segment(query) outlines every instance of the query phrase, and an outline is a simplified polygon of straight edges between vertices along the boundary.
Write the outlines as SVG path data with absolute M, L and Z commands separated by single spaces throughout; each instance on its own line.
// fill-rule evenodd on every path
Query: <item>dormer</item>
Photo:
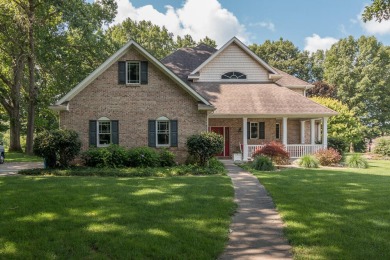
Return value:
M 255 54 L 246 46 L 240 41 L 234 37 L 193 71 L 188 75 L 188 80 L 195 82 L 274 82 L 280 79 L 282 76 L 264 61 Z

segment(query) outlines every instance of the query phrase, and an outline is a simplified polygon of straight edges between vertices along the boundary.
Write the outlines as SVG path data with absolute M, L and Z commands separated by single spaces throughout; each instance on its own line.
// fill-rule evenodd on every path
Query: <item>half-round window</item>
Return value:
M 240 72 L 232 71 L 234 72 L 228 72 L 222 75 L 221 78 L 222 79 L 246 79 L 246 75 Z

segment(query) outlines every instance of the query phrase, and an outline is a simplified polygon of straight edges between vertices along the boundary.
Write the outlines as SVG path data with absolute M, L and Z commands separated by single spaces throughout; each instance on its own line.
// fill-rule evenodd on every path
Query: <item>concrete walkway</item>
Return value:
M 16 173 L 20 170 L 24 169 L 43 168 L 43 163 L 39 162 L 21 162 L 7 163 L 7 162 L 3 164 L 0 164 L 0 176 L 20 176 Z
M 283 223 L 274 205 L 272 200 L 268 195 L 264 187 L 261 185 L 256 177 L 237 166 L 230 160 L 221 160 L 224 164 L 228 171 L 233 183 L 235 191 L 235 201 L 238 205 L 238 209 L 234 216 L 230 229 L 233 231 L 230 234 L 228 244 L 224 252 L 219 259 L 292 259 L 291 248 L 284 236 L 282 231 Z

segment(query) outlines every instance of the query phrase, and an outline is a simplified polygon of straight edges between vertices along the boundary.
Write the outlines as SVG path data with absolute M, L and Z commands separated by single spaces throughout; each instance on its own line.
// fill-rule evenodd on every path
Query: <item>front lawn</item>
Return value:
M 295 259 L 390 259 L 390 161 L 370 161 L 370 169 L 289 169 L 276 172 L 265 172 L 253 171 L 271 195 L 286 225 L 286 235 L 292 246 Z
M 234 191 L 229 176 L 204 176 L 200 177 L 188 176 L 187 177 L 153 178 L 49 177 L 9 177 L 0 179 L 0 259 L 155 259 L 159 258 L 172 259 L 216 259 L 223 250 L 228 238 L 228 229 L 235 206 L 233 202 Z

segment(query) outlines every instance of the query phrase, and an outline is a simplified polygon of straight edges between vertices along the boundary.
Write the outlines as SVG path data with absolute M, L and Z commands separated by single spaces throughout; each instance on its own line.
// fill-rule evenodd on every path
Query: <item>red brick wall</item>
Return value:
M 110 67 L 69 102 L 69 111 L 62 111 L 60 114 L 60 127 L 77 130 L 83 143 L 82 150 L 88 149 L 89 124 L 89 120 L 96 120 L 102 117 L 106 117 L 112 120 L 119 120 L 119 144 L 126 147 L 148 146 L 148 119 L 156 119 L 163 116 L 173 120 L 178 119 L 178 148 L 169 148 L 178 155 L 178 161 L 183 161 L 187 155 L 185 143 L 188 136 L 207 130 L 207 113 L 204 111 L 198 111 L 198 102 L 164 74 L 155 66 L 149 62 L 148 73 L 148 84 L 134 86 L 118 85 L 118 67 L 116 62 Z M 133 48 L 129 48 L 131 49 L 119 59 L 120 61 L 133 60 L 147 60 Z

